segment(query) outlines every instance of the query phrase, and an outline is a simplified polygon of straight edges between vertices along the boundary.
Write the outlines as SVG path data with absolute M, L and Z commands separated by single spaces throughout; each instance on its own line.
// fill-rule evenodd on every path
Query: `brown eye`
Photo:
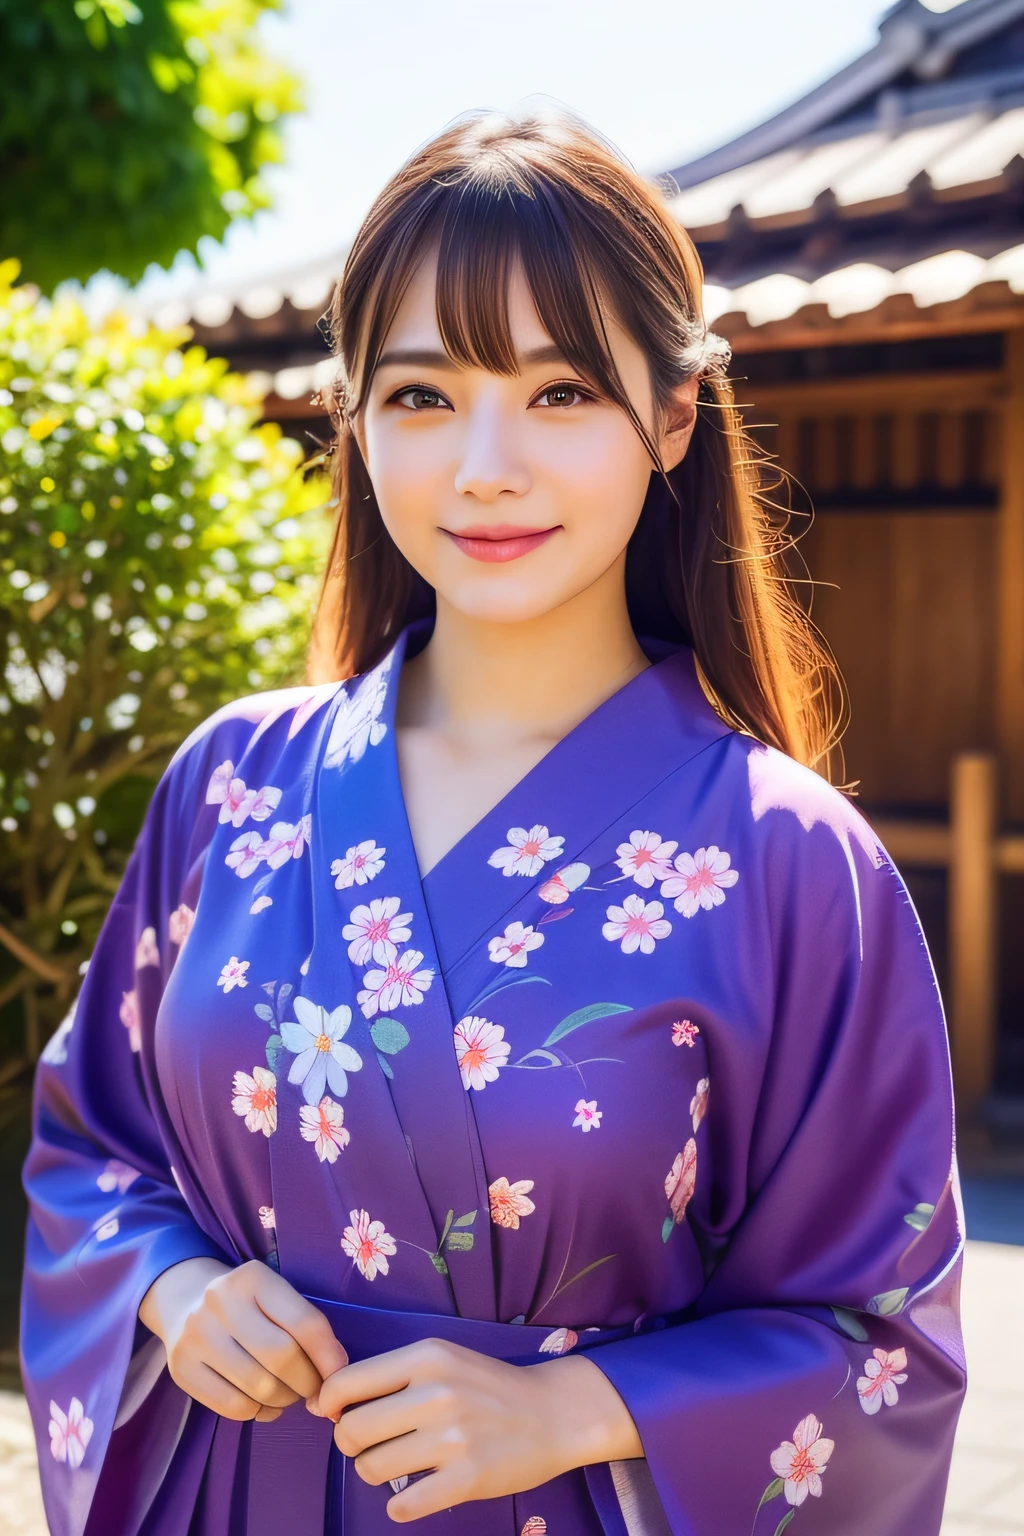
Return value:
M 418 387 L 410 387 L 397 394 L 394 398 L 395 402 L 404 404 L 410 409 L 414 411 L 432 410 L 446 407 L 447 403 L 438 392 Z
M 577 387 L 566 384 L 560 384 L 549 387 L 539 396 L 540 401 L 556 408 L 565 408 L 584 401 L 588 398 Z

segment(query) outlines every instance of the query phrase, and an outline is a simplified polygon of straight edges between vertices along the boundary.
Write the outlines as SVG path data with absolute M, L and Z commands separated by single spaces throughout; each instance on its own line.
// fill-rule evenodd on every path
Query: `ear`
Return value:
M 700 382 L 696 377 L 685 381 L 674 390 L 666 411 L 659 443 L 663 464 L 666 471 L 673 469 L 681 462 L 687 451 L 697 418 L 697 396 Z

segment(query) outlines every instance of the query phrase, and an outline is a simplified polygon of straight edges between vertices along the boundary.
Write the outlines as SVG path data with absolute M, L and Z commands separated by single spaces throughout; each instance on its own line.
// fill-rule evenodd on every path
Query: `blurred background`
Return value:
M 44 1533 L 17 1367 L 17 1303 L 25 1209 L 20 1184 L 34 1065 L 43 1051 L 60 1055 L 64 1019 L 156 782 L 178 742 L 226 698 L 301 680 L 305 638 L 330 529 L 329 494 L 318 459 L 329 433 L 318 395 L 333 367 L 319 324 L 353 232 L 381 183 L 417 145 L 468 108 L 565 105 L 587 118 L 665 189 L 705 263 L 707 322 L 732 342 L 737 395 L 757 441 L 790 472 L 813 613 L 836 653 L 852 696 L 844 773 L 905 876 L 928 935 L 949 1015 L 968 1237 L 964 1307 L 972 1379 L 954 1460 L 944 1536 L 1024 1531 L 1024 402 L 1024 0 L 850 0 L 831 8 L 812 0 L 588 0 L 440 0 L 371 6 L 339 0 L 0 0 L 0 1224 L 0 1530 Z

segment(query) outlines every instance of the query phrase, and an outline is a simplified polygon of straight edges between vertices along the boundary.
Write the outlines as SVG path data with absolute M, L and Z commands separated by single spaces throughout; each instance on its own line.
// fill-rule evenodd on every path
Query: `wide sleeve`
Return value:
M 168 1379 L 162 1346 L 137 1319 L 138 1306 L 156 1276 L 179 1261 L 204 1255 L 234 1263 L 218 1232 L 202 1227 L 176 1186 L 162 1123 L 153 1062 L 153 1031 L 158 1007 L 173 965 L 188 934 L 202 860 L 217 820 L 217 808 L 204 804 L 209 773 L 223 755 L 238 758 L 253 728 L 248 720 L 212 718 L 180 748 L 155 790 L 122 882 L 100 932 L 74 1007 L 43 1052 L 35 1081 L 32 1140 L 23 1175 L 29 1206 L 20 1336 L 23 1380 L 40 1453 L 40 1470 L 47 1521 L 54 1536 L 79 1536 L 87 1528 L 113 1536 L 136 1529 L 183 1432 L 190 1402 Z
M 763 831 L 763 925 L 749 939 L 771 1000 L 770 1036 L 753 1083 L 754 1031 L 705 1015 L 712 1089 L 708 1117 L 710 1186 L 695 1193 L 688 1215 L 705 1257 L 707 1284 L 696 1306 L 680 1324 L 597 1349 L 590 1355 L 620 1392 L 638 1427 L 647 1460 L 611 1468 L 623 1509 L 642 1507 L 645 1484 L 661 1509 L 636 1528 L 682 1536 L 775 1536 L 789 1528 L 847 1536 L 938 1536 L 953 1438 L 966 1380 L 957 1312 L 963 1222 L 954 1157 L 952 1102 L 946 1028 L 930 958 L 906 887 L 860 817 L 834 797 L 827 823 L 803 824 L 788 812 L 772 812 Z

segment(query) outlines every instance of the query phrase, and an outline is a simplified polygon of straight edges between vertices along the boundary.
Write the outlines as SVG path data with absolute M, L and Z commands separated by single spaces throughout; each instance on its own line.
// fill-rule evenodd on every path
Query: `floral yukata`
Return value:
M 586 1350 L 628 1404 L 646 1459 L 580 1469 L 521 1495 L 456 1507 L 420 1522 L 426 1536 L 864 1536 L 935 1536 L 964 1377 L 956 1308 L 962 1224 L 954 1163 L 947 1040 L 932 968 L 906 887 L 860 814 L 812 772 L 726 727 L 703 698 L 690 650 L 644 643 L 653 664 L 587 717 L 421 879 L 400 790 L 393 719 L 400 665 L 422 632 L 406 631 L 377 669 L 353 681 L 253 695 L 219 711 L 184 742 L 160 782 L 72 1013 L 46 1048 L 37 1079 L 22 1347 L 50 1527 L 56 1536 L 387 1536 L 390 1488 L 365 1485 L 301 1402 L 272 1424 L 236 1424 L 191 1401 L 170 1381 L 161 1345 L 136 1319 L 143 1293 L 167 1266 L 198 1255 L 267 1262 L 323 1309 L 354 1360 L 435 1335 L 524 1366 Z

